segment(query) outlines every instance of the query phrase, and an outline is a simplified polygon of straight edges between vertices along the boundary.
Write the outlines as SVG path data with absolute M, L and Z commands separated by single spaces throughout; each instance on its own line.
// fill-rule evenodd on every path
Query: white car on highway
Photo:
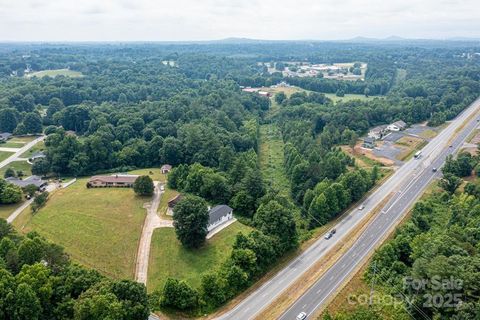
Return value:
M 296 320 L 302 320 L 306 319 L 307 315 L 305 312 L 301 312 L 301 313 L 297 315 Z

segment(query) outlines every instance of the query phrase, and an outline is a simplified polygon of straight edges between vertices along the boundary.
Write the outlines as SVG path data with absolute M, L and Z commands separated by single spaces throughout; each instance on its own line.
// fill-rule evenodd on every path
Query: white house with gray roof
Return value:
M 388 125 L 387 129 L 391 131 L 399 131 L 404 130 L 407 126 L 407 125 L 404 121 L 400 120 Z
M 233 219 L 233 209 L 227 205 L 217 205 L 209 210 L 209 223 L 208 221 L 207 229 L 209 232 L 219 226 L 227 222 L 232 219 Z

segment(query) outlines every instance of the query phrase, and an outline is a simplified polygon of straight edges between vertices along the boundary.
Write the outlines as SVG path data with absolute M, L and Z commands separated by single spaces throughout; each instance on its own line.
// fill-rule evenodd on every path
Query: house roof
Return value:
M 380 132 L 384 131 L 387 127 L 387 125 L 381 125 L 376 127 L 375 127 L 371 129 L 370 128 L 370 132 Z
M 399 127 L 406 127 L 406 125 L 407 125 L 404 121 L 401 120 L 397 121 L 391 124 L 396 126 Z
M 372 145 L 375 141 L 375 139 L 368 137 L 367 137 L 363 139 L 364 143 L 372 143 Z
M 98 175 L 100 176 L 95 176 L 91 177 L 89 181 L 94 181 L 96 180 L 107 183 L 134 183 L 135 181 L 138 177 L 138 175 L 118 175 L 102 176 Z
M 6 182 L 7 181 L 22 188 L 32 184 L 38 187 L 40 187 L 46 184 L 47 182 L 43 180 L 38 176 L 34 175 L 31 176 L 23 180 L 15 177 L 12 177 L 6 178 Z
M 222 217 L 233 211 L 233 209 L 227 205 L 218 205 L 209 210 L 209 224 L 212 224 L 218 220 Z
M 171 170 L 172 168 L 172 166 L 168 164 L 164 164 L 163 166 L 162 164 L 161 170 Z
M 0 138 L 3 139 L 7 139 L 11 137 L 12 135 L 12 133 L 4 132 L 5 133 L 0 133 Z
M 40 152 L 35 152 L 35 153 L 31 155 L 30 159 L 41 158 L 42 158 L 46 157 L 46 154 L 42 151 L 38 151 Z
M 171 198 L 168 202 L 168 206 L 171 207 L 177 204 L 182 198 L 183 197 L 182 194 L 177 194 L 175 197 Z

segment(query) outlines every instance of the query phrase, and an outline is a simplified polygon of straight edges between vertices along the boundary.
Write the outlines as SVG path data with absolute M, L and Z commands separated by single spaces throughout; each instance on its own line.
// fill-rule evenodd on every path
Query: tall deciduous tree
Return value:
M 154 190 L 154 184 L 150 176 L 146 175 L 142 175 L 144 176 L 140 176 L 135 180 L 133 188 L 136 194 L 143 196 L 150 196 L 153 194 Z
M 184 246 L 191 248 L 198 248 L 205 242 L 205 238 L 208 232 L 207 229 L 208 221 L 209 217 L 206 202 L 202 198 L 191 195 L 187 195 L 180 201 L 175 206 L 173 210 L 173 221 L 177 237 Z
M 293 216 L 292 211 L 285 207 L 275 200 L 270 200 L 268 203 L 260 205 L 254 217 L 254 223 L 258 229 L 267 235 L 271 235 L 278 239 L 281 251 L 284 252 L 297 246 L 298 242 L 298 235 L 296 229 L 296 225 Z

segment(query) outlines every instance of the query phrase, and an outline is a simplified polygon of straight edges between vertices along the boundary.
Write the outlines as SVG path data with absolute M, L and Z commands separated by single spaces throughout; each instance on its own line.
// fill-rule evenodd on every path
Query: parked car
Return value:
M 327 240 L 331 238 L 333 235 L 331 232 L 328 232 L 325 236 L 324 238 Z
M 432 172 L 437 172 L 437 168 L 434 167 L 432 170 Z
M 301 313 L 297 315 L 296 320 L 302 320 L 306 319 L 307 316 L 305 312 L 301 312 Z
M 358 209 L 359 210 L 363 210 L 365 208 L 365 204 L 364 206 L 363 204 L 359 206 Z
M 330 231 L 332 234 L 332 235 L 336 233 L 336 229 L 335 228 Z

